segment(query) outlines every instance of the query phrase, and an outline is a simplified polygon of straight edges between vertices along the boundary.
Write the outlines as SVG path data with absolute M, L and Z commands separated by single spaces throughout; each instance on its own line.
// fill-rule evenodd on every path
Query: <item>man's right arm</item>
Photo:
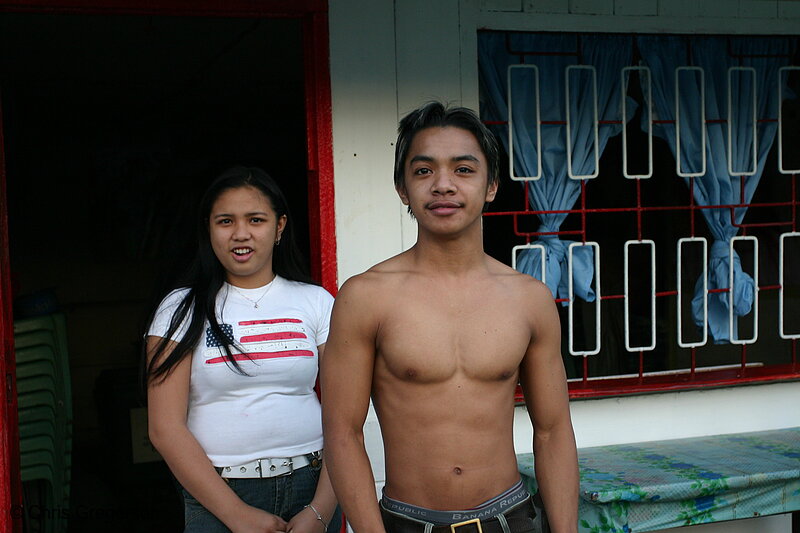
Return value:
M 520 368 L 520 381 L 534 430 L 534 440 L 535 472 L 540 494 L 545 508 L 551 531 L 561 533 L 577 533 L 578 516 L 577 511 L 579 496 L 579 475 L 575 440 L 570 415 L 567 382 L 560 350 L 560 326 L 558 314 L 549 289 L 539 282 L 529 281 L 530 291 L 526 293 L 529 308 L 525 310 L 526 316 L 535 317 L 531 343 Z
M 337 295 L 332 315 L 330 332 L 321 366 L 321 396 L 323 408 L 323 417 L 325 460 L 336 495 L 353 530 L 358 533 L 384 532 L 377 500 L 374 479 L 364 443 L 363 426 L 368 411 L 374 366 L 377 327 L 376 312 L 372 304 L 376 299 L 370 281 L 360 276 L 345 283 Z

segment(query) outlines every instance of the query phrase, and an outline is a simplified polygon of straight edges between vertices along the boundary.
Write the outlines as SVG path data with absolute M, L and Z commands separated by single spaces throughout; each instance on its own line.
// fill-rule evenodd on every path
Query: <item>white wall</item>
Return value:
M 478 108 L 476 17 L 478 13 L 476 0 L 405 0 L 395 3 L 390 0 L 363 2 L 352 0 L 338 0 L 330 3 L 330 37 L 337 255 L 339 283 L 381 261 L 410 247 L 416 241 L 416 225 L 406 213 L 393 188 L 393 158 L 397 124 L 400 117 L 427 101 L 433 99 Z
M 605 32 L 731 34 L 798 34 L 797 25 L 800 18 L 800 3 L 794 1 L 774 0 L 481 0 L 477 26 L 498 30 L 541 31 L 596 31 Z
M 615 444 L 695 437 L 708 435 L 779 429 L 800 426 L 800 410 L 797 405 L 800 394 L 800 382 L 755 385 L 588 400 L 573 400 L 570 405 L 578 448 Z M 530 453 L 532 445 L 532 428 L 524 406 L 515 410 L 515 446 L 518 453 Z
M 478 28 L 538 31 L 591 31 L 701 33 L 797 34 L 800 27 L 800 3 L 777 0 L 514 0 L 371 0 L 334 0 L 329 3 L 334 163 L 339 283 L 414 244 L 416 229 L 392 188 L 393 145 L 398 118 L 417 106 L 433 98 L 478 108 L 477 35 Z M 795 408 L 800 392 L 800 383 L 775 384 L 605 399 L 573 401 L 571 407 L 579 447 L 800 426 L 800 409 Z M 375 414 L 371 410 L 364 431 L 378 487 L 382 485 L 384 467 L 380 434 Z M 760 518 L 757 527 L 744 521 L 724 525 L 727 531 L 789 531 L 786 519 Z M 530 451 L 531 429 L 523 408 L 516 409 L 515 441 L 519 452 Z
M 349 277 L 364 270 L 375 263 L 401 251 L 401 219 L 404 212 L 392 185 L 393 144 L 398 120 L 396 66 L 393 2 L 385 0 L 362 2 L 351 0 L 340 0 L 329 3 L 333 140 L 338 277 L 340 285 Z

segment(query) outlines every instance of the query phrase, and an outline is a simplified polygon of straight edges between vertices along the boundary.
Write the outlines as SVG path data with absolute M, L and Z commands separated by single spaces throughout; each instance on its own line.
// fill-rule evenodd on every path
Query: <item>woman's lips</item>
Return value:
M 231 254 L 234 260 L 241 263 L 246 262 L 253 255 L 254 251 L 252 248 L 246 247 L 239 247 L 231 250 Z

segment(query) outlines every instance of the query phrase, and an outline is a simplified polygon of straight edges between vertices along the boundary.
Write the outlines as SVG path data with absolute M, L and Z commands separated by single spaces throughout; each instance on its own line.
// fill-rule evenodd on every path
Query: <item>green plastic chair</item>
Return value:
M 47 497 L 52 508 L 68 507 L 72 443 L 72 406 L 71 387 L 65 318 L 62 313 L 52 315 L 16 320 L 14 326 L 17 361 L 17 376 L 21 446 L 21 463 L 25 464 L 23 480 L 30 483 L 41 480 L 47 484 L 51 493 Z M 66 529 L 66 520 L 45 520 L 46 528 L 43 533 L 58 533 Z M 48 456 L 50 442 L 54 447 L 53 453 Z

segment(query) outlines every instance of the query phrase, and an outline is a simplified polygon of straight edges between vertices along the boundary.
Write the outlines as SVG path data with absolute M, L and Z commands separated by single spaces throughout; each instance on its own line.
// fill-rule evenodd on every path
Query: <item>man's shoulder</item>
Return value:
M 498 283 L 509 289 L 519 293 L 527 298 L 532 296 L 535 297 L 545 297 L 552 298 L 552 295 L 546 285 L 539 280 L 527 274 L 522 273 L 488 256 L 487 263 L 489 272 Z
M 547 286 L 539 280 L 527 274 L 521 273 L 504 264 L 498 262 L 490 266 L 491 285 L 487 289 L 494 295 L 494 301 L 502 301 L 505 309 L 513 309 L 521 316 L 525 316 L 535 322 L 543 314 L 549 314 L 556 308 L 553 294 Z
M 409 271 L 408 262 L 403 254 L 399 254 L 376 264 L 367 270 L 348 279 L 343 288 L 348 285 L 359 287 L 359 288 L 397 283 L 399 283 L 400 279 L 408 275 Z
M 384 294 L 396 287 L 402 286 L 403 280 L 409 273 L 401 254 L 393 257 L 375 265 L 364 272 L 350 277 L 342 286 L 337 295 L 337 300 L 343 296 L 350 298 L 365 299 L 374 299 L 376 291 Z

